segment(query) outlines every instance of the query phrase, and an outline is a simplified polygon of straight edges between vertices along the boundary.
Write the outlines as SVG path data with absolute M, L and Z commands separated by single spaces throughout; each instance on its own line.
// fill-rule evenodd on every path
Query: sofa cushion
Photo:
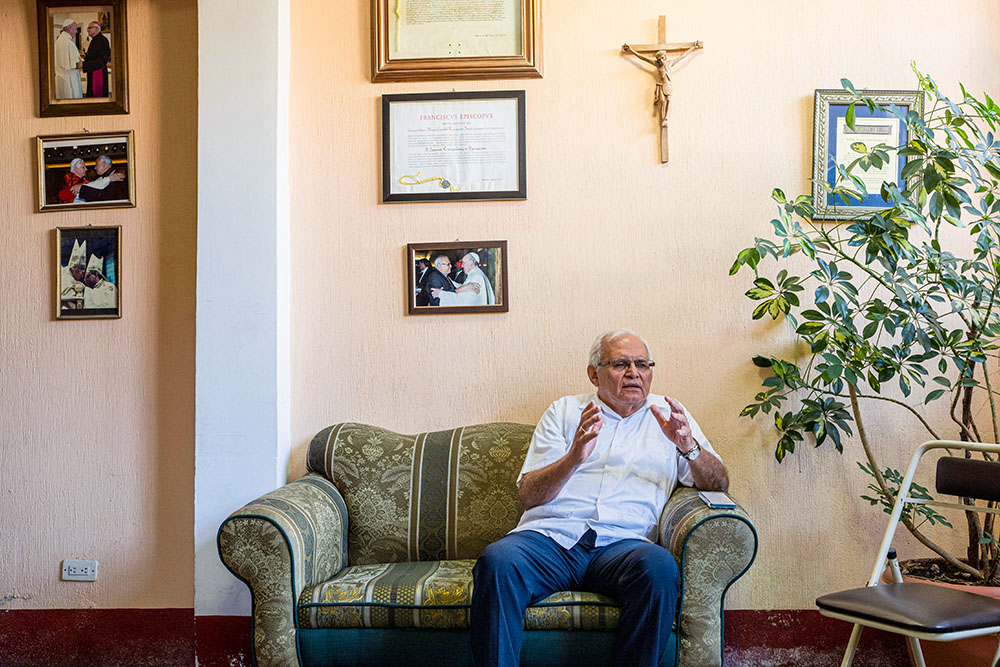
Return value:
M 473 559 L 463 559 L 352 566 L 345 569 L 332 579 L 304 589 L 299 600 L 299 625 L 304 628 L 399 628 L 410 627 L 446 629 L 467 627 L 472 588 Z M 558 592 L 528 608 L 525 617 L 525 630 L 614 630 L 617 626 L 619 609 L 613 599 L 591 592 Z
M 348 509 L 348 565 L 475 558 L 489 544 L 502 537 L 516 525 L 521 513 L 515 482 L 533 431 L 532 426 L 509 423 L 492 423 L 408 436 L 365 424 L 346 423 L 328 427 L 312 438 L 307 457 L 308 470 L 326 475 L 339 488 Z

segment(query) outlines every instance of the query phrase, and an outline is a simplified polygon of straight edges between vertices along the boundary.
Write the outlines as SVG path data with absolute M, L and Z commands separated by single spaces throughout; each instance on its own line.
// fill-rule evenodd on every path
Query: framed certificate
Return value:
M 475 92 L 382 95 L 382 202 L 392 202 L 522 199 L 526 199 L 525 150 L 525 91 L 485 91 Z
M 388 0 L 372 0 L 372 81 L 429 80 L 508 78 L 541 78 L 540 0 Z
M 861 201 L 852 198 L 846 201 L 830 193 L 838 179 L 838 165 L 847 166 L 880 143 L 896 149 L 909 141 L 907 126 L 899 116 L 905 117 L 911 110 L 922 116 L 924 112 L 924 101 L 921 91 L 860 91 L 888 110 L 877 109 L 873 111 L 863 104 L 851 104 L 857 101 L 854 95 L 844 90 L 821 90 L 815 91 L 814 108 L 813 194 L 815 211 L 814 220 L 846 220 L 889 207 L 880 195 L 883 182 L 897 183 L 901 189 L 904 185 L 902 171 L 907 159 L 887 150 L 889 160 L 878 165 L 873 165 L 866 171 L 856 167 L 850 172 L 864 183 L 867 194 Z M 853 128 L 848 125 L 848 111 L 853 109 Z

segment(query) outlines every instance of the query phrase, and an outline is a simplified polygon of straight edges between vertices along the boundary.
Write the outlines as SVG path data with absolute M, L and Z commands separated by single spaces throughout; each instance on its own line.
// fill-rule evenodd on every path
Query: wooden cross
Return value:
M 703 48 L 703 43 L 699 41 L 678 43 L 666 43 L 666 34 L 665 15 L 660 15 L 658 21 L 658 43 L 652 44 L 623 45 L 622 54 L 634 56 L 656 68 L 654 74 L 657 78 L 656 88 L 654 94 L 654 107 L 658 113 L 660 121 L 660 163 L 668 163 L 668 110 L 672 89 L 671 74 L 673 66 L 695 50 Z M 668 54 L 680 52 L 678 56 L 670 58 Z

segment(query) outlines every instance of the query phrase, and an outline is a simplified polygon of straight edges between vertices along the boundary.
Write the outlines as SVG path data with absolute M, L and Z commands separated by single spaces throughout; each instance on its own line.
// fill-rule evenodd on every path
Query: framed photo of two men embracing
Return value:
M 106 0 L 96 3 L 87 3 L 76 0 L 36 0 L 39 62 L 39 114 L 43 117 L 128 113 L 126 0 Z

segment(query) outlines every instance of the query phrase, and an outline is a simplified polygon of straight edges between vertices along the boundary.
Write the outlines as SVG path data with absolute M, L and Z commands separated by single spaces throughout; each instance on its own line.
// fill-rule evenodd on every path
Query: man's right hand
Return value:
M 580 422 L 571 444 L 569 453 L 577 465 L 582 464 L 591 454 L 596 444 L 596 439 L 603 425 L 600 408 L 591 400 L 582 412 Z

